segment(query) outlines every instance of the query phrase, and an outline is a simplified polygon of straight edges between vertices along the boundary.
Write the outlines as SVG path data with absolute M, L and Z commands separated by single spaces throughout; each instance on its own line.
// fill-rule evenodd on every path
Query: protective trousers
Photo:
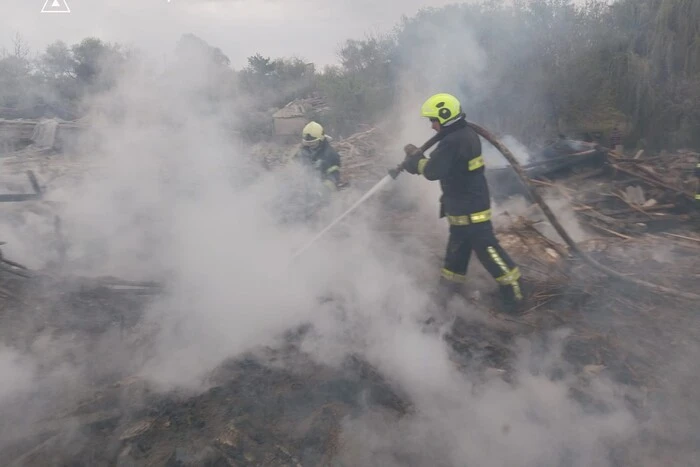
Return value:
M 472 250 L 473 250 L 484 267 L 499 284 L 502 296 L 508 302 L 513 303 L 520 302 L 523 298 L 520 279 L 520 271 L 508 254 L 504 251 L 494 233 L 491 221 L 462 225 L 450 225 L 450 233 L 444 263 L 441 275 L 444 280 L 456 283 L 465 283 Z

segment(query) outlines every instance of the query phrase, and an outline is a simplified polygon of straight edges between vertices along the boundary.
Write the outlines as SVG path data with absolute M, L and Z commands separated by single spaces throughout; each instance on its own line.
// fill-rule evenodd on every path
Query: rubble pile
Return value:
M 295 145 L 284 145 L 273 142 L 260 142 L 262 143 L 257 143 L 251 147 L 250 154 L 252 160 L 257 161 L 261 166 L 267 170 L 276 170 L 284 166 L 289 158 L 292 157 L 297 148 Z
M 412 401 L 402 389 L 354 354 L 336 368 L 313 362 L 300 345 L 309 328 L 290 330 L 277 348 L 261 347 L 217 367 L 210 376 L 207 390 L 197 393 L 161 392 L 137 375 L 131 365 L 104 367 L 105 353 L 121 354 L 127 363 L 136 362 L 153 351 L 151 333 L 155 331 L 144 315 L 151 300 L 163 292 L 161 284 L 132 282 L 110 278 L 67 277 L 48 271 L 33 271 L 5 258 L 0 265 L 0 333 L 4 344 L 29 349 L 40 336 L 71 343 L 69 359 L 89 371 L 70 388 L 51 386 L 51 394 L 34 394 L 54 398 L 39 419 L 4 408 L 0 415 L 0 457 L 6 465 L 41 466 L 48 458 L 65 465 L 168 466 L 277 466 L 346 465 L 349 450 L 365 448 L 352 444 L 347 421 L 371 412 L 398 418 L 412 415 Z M 683 434 L 682 425 L 700 422 L 700 414 L 691 411 L 677 424 L 678 407 L 700 407 L 698 391 L 678 391 L 676 380 L 665 378 L 669 362 L 690 354 L 700 335 L 697 304 L 615 281 L 577 260 L 558 238 L 543 234 L 542 221 L 533 211 L 499 223 L 499 240 L 518 264 L 533 295 L 525 314 L 514 317 L 498 313 L 493 303 L 494 281 L 474 262 L 464 294 L 465 306 L 480 319 L 461 314 L 446 337 L 455 365 L 471 382 L 496 375 L 506 384 L 516 384 L 514 342 L 566 328 L 565 359 L 573 375 L 569 394 L 584 410 L 602 410 L 593 390 L 599 378 L 614 380 L 639 423 L 645 423 L 642 436 L 612 444 L 617 465 L 691 465 L 698 448 L 695 434 Z M 566 198 L 589 237 L 578 245 L 598 261 L 620 273 L 682 290 L 697 289 L 700 237 L 695 223 L 698 218 L 687 197 L 693 193 L 695 153 L 687 151 L 668 155 L 624 157 L 610 152 L 605 158 L 576 158 L 570 169 L 538 173 L 532 180 L 538 189 Z M 373 127 L 332 144 L 341 153 L 343 182 L 356 186 L 371 185 L 387 174 L 382 155 L 384 136 Z M 420 217 L 391 210 L 378 222 L 381 232 L 412 257 L 423 259 L 439 271 L 446 235 L 441 237 Z M 80 167 L 36 153 L 3 162 L 17 173 L 25 170 L 27 161 L 44 177 L 71 177 Z M 256 145 L 253 154 L 274 170 L 294 148 L 273 144 Z M 54 361 L 43 361 L 39 364 L 50 368 Z M 435 465 L 447 465 L 446 459 L 437 459 Z M 687 387 L 698 387 L 692 377 Z M 64 390 L 71 395 L 56 398 Z
M 67 154 L 60 154 L 50 149 L 42 148 L 31 145 L 23 149 L 9 153 L 4 157 L 0 158 L 0 172 L 4 175 L 15 175 L 22 174 L 31 169 L 36 174 L 40 184 L 45 187 L 54 187 L 59 184 L 70 185 L 76 183 L 84 178 L 97 168 L 97 162 L 95 158 L 79 157 Z
M 557 195 L 567 199 L 582 222 L 598 232 L 627 239 L 632 235 L 648 232 L 660 232 L 672 227 L 680 227 L 685 224 L 695 225 L 700 220 L 694 204 L 694 197 L 697 181 L 693 174 L 693 169 L 700 157 L 697 153 L 686 151 L 677 153 L 665 153 L 657 156 L 643 157 L 641 151 L 634 157 L 625 158 L 610 152 L 605 160 L 578 166 L 575 171 L 564 177 L 534 177 L 533 182 L 540 187 L 553 190 Z
M 362 186 L 375 183 L 387 174 L 387 166 L 383 164 L 382 152 L 385 145 L 385 137 L 378 128 L 371 128 L 352 135 L 342 140 L 332 143 L 333 147 L 337 150 L 341 158 L 342 167 L 341 176 L 341 182 Z
M 9 259 L 4 257 L 1 249 L 5 242 L 0 241 L 0 310 L 5 310 L 11 304 L 15 304 L 19 301 L 27 279 L 31 278 L 31 272 L 24 266 Z
M 85 131 L 86 125 L 81 121 L 67 121 L 55 118 L 34 120 L 30 119 L 0 119 L 0 156 L 31 146 L 47 150 L 60 149 L 71 146 L 76 140 L 79 134 Z
M 175 465 L 270 466 L 329 465 L 343 448 L 341 425 L 345 416 L 377 408 L 405 414 L 406 403 L 387 382 L 358 357 L 349 356 L 339 369 L 317 364 L 300 350 L 299 338 L 306 330 L 291 332 L 283 348 L 259 348 L 241 358 L 223 363 L 208 378 L 209 389 L 198 393 L 156 390 L 148 381 L 131 372 L 140 370 L 129 363 L 153 352 L 153 326 L 144 317 L 144 311 L 159 289 L 154 283 L 136 283 L 110 278 L 55 277 L 48 271 L 30 272 L 16 264 L 15 269 L 28 272 L 23 283 L 8 285 L 5 263 L 0 270 L 0 282 L 13 290 L 8 298 L 0 288 L 0 337 L 5 345 L 27 350 L 41 342 L 63 342 L 53 353 L 36 352 L 37 365 L 48 368 L 67 361 L 81 372 L 73 372 L 69 381 L 52 384 L 50 388 L 39 386 L 18 396 L 17 405 L 30 404 L 33 397 L 50 406 L 49 412 L 14 411 L 12 406 L 0 405 L 0 455 L 3 465 L 29 467 L 46 465 L 46 459 L 53 459 L 57 464 L 157 466 Z
M 272 466 L 339 465 L 349 449 L 360 447 L 346 444 L 345 421 L 368 411 L 383 411 L 401 417 L 411 412 L 411 401 L 362 361 L 352 357 L 340 368 L 325 367 L 309 360 L 298 347 L 298 337 L 290 337 L 286 347 L 258 349 L 242 358 L 224 363 L 210 376 L 210 389 L 198 394 L 156 392 L 147 381 L 126 372 L 101 373 L 98 368 L 78 400 L 58 406 L 53 416 L 32 422 L 28 435 L 0 447 L 0 455 L 9 465 L 40 466 L 49 458 L 94 465 L 219 465 L 224 466 L 267 465 Z M 650 401 L 663 397 L 667 388 L 655 370 L 674 352 L 682 352 L 684 340 L 699 338 L 694 314 L 682 305 L 662 310 L 658 300 L 635 291 L 609 296 L 609 285 L 600 277 L 577 283 L 569 281 L 573 274 L 551 243 L 523 221 L 498 234 L 507 246 L 513 248 L 514 255 L 538 286 L 532 310 L 519 318 L 505 318 L 492 311 L 483 300 L 472 301 L 491 321 L 487 324 L 459 319 L 447 339 L 454 352 L 455 363 L 476 380 L 481 372 L 512 380 L 513 340 L 565 326 L 573 331 L 567 338 L 566 356 L 580 378 L 570 394 L 586 406 L 589 388 L 598 377 L 612 378 L 631 389 L 627 399 L 640 418 L 647 417 Z M 69 334 L 88 348 L 99 348 L 100 339 L 112 329 L 121 329 L 121 346 L 137 354 L 148 350 L 140 313 L 149 297 L 107 288 L 104 282 L 58 287 L 75 291 L 48 305 L 39 299 L 51 297 L 45 285 L 30 297 L 24 312 L 34 309 L 36 321 L 55 336 Z M 657 269 L 659 262 L 642 254 L 654 239 L 643 238 L 634 248 L 617 238 L 589 243 L 613 264 L 626 261 L 632 251 L 639 252 L 631 269 Z M 19 331 L 6 312 L 0 319 L 5 336 Z M 631 456 L 624 445 L 615 447 L 621 460 Z M 665 440 L 667 432 L 646 432 Z M 661 346 L 657 334 L 661 333 L 665 343 Z
M 681 193 L 694 193 L 697 181 L 692 171 L 700 160 L 700 153 L 686 149 L 682 149 L 675 152 L 662 151 L 657 155 L 646 156 L 643 151 L 638 152 L 633 158 L 627 158 L 619 157 L 618 169 L 625 172 L 630 171 L 639 177 L 648 177 L 650 184 L 658 183 L 660 188 L 673 187 Z

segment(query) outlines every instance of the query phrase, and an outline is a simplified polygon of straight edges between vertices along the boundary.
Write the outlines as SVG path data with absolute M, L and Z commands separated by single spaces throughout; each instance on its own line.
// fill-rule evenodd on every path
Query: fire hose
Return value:
M 518 176 L 523 186 L 542 211 L 555 230 L 569 247 L 571 251 L 587 264 L 612 278 L 657 292 L 684 298 L 690 300 L 700 300 L 700 295 L 671 288 L 624 275 L 598 262 L 582 250 L 578 246 L 561 224 L 540 194 L 536 191 L 522 167 L 509 149 L 486 129 L 472 122 L 466 122 L 469 126 L 490 143 L 504 156 Z M 437 134 L 419 148 L 423 152 L 436 143 L 439 138 Z M 395 179 L 404 169 L 402 163 L 395 168 L 390 170 L 390 175 Z
M 582 250 L 578 246 L 561 224 L 539 193 L 533 188 L 532 183 L 520 164 L 508 148 L 486 129 L 472 122 L 466 122 L 469 126 L 490 143 L 503 155 L 516 173 L 523 186 L 542 211 L 555 230 L 569 247 L 572 252 L 588 265 L 614 279 L 659 293 L 665 294 L 692 300 L 700 300 L 700 295 L 667 287 L 624 275 L 598 262 Z M 295 253 L 294 258 L 300 255 L 336 224 L 380 189 L 391 179 L 396 179 L 400 173 L 404 171 L 403 163 L 388 171 L 389 173 L 340 216 L 308 242 L 305 246 Z M 427 141 L 419 148 L 422 154 L 443 138 L 441 133 L 437 133 Z

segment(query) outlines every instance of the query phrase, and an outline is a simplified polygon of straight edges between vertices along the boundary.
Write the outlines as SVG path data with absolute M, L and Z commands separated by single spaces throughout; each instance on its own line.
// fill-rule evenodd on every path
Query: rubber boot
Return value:
M 433 305 L 431 316 L 423 323 L 430 328 L 439 327 L 450 320 L 448 309 L 448 305 L 454 296 L 459 294 L 462 287 L 461 283 L 453 282 L 441 277 L 435 290 L 431 295 Z
M 520 287 L 521 297 L 517 297 L 512 286 L 499 286 L 499 292 L 501 303 L 501 311 L 508 314 L 519 314 L 525 312 L 526 299 L 528 295 L 525 289 L 526 288 L 521 280 L 520 283 Z

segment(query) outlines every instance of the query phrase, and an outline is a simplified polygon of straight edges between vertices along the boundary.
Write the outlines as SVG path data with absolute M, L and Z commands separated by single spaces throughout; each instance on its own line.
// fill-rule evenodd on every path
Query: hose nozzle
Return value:
M 404 169 L 403 163 L 401 163 L 394 168 L 388 170 L 389 175 L 393 178 L 391 179 L 396 179 L 398 176 Z

